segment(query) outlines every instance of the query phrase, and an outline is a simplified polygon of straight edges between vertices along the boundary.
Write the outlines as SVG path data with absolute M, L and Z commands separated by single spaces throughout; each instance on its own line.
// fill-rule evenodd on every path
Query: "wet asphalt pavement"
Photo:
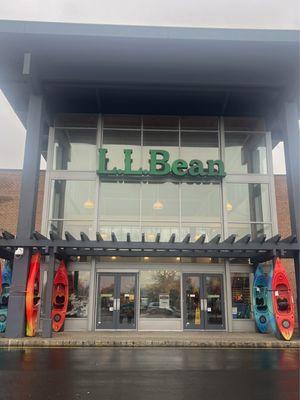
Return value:
M 181 399 L 196 400 L 249 400 L 300 400 L 300 357 L 299 350 L 213 349 L 147 348 L 70 348 L 35 349 L 0 349 L 0 400 L 40 400 L 53 399 L 57 400 L 82 399 L 117 400 L 176 400 Z

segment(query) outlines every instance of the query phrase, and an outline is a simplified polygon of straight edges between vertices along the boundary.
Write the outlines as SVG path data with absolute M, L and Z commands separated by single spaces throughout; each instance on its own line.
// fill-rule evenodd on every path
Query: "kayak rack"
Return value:
M 279 234 L 267 239 L 265 234 L 254 238 L 249 234 L 236 241 L 237 235 L 233 234 L 222 241 L 220 233 L 207 241 L 206 235 L 202 235 L 196 240 L 191 242 L 191 235 L 187 234 L 182 240 L 176 241 L 175 233 L 171 234 L 168 241 L 161 241 L 161 237 L 158 232 L 153 241 L 147 241 L 145 233 L 142 233 L 140 241 L 132 241 L 130 233 L 126 234 L 126 240 L 119 240 L 113 231 L 109 240 L 104 240 L 98 231 L 94 239 L 90 239 L 86 233 L 80 232 L 80 239 L 75 238 L 72 234 L 66 231 L 63 239 L 51 230 L 48 238 L 35 230 L 30 239 L 17 238 L 9 232 L 3 230 L 0 239 L 0 258 L 12 259 L 17 249 L 22 248 L 29 248 L 38 250 L 44 255 L 49 255 L 49 249 L 54 249 L 55 257 L 66 259 L 81 256 L 111 256 L 134 257 L 208 257 L 216 259 L 221 258 L 231 259 L 238 258 L 249 259 L 253 263 L 269 261 L 276 256 L 284 258 L 294 258 L 300 250 L 300 246 L 295 234 L 283 239 Z

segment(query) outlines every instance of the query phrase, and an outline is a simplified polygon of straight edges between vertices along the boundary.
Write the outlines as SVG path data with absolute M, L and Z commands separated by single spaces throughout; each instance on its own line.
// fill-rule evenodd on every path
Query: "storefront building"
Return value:
M 103 240 L 109 240 L 113 234 L 118 241 L 139 242 L 143 236 L 146 242 L 168 242 L 173 235 L 175 241 L 189 240 L 193 242 L 205 237 L 207 242 L 221 235 L 221 240 L 235 233 L 238 240 L 250 233 L 254 239 L 265 233 L 269 239 L 277 229 L 271 157 L 271 135 L 266 131 L 262 119 L 242 118 L 115 115 L 82 115 L 63 115 L 57 118 L 49 136 L 44 213 L 43 235 L 50 231 L 61 237 L 67 232 L 78 238 L 83 231 L 91 239 L 98 232 Z M 254 269 L 247 260 L 231 260 L 191 257 L 171 257 L 147 256 L 123 257 L 117 252 L 112 257 L 88 257 L 80 256 L 71 263 L 72 280 L 77 285 L 65 329 L 106 329 L 173 330 L 192 329 L 253 330 L 250 295 Z M 131 171 L 149 170 L 149 151 L 168 151 L 170 165 L 176 160 L 204 160 L 223 160 L 225 176 L 189 176 L 186 168 L 182 168 L 180 174 L 150 175 L 100 173 L 98 164 L 102 162 L 98 149 L 106 150 L 107 163 L 106 171 L 112 171 L 114 167 L 124 170 L 125 153 L 130 148 Z M 200 308 L 206 318 L 197 319 L 194 312 Z M 162 160 L 162 156 L 155 154 L 157 160 Z
M 148 38 L 140 28 L 126 28 L 126 38 L 112 28 L 108 31 L 79 25 L 57 36 L 55 23 L 41 28 L 28 23 L 29 35 L 21 46 L 15 42 L 19 36 L 16 24 L 3 28 L 16 58 L 27 42 L 32 44 L 32 53 L 24 53 L 23 72 L 26 88 L 19 88 L 19 98 L 28 99 L 27 126 L 28 131 L 17 238 L 5 234 L 1 244 L 3 253 L 19 247 L 24 249 L 23 256 L 14 260 L 13 284 L 9 307 L 7 336 L 18 337 L 23 333 L 20 313 L 12 315 L 14 310 L 22 309 L 24 300 L 19 290 L 26 280 L 29 260 L 34 248 L 43 252 L 40 325 L 44 335 L 51 335 L 51 287 L 54 271 L 61 258 L 67 260 L 71 295 L 64 330 L 100 331 L 105 330 L 174 331 L 191 330 L 254 331 L 251 297 L 254 270 L 259 262 L 263 262 L 267 271 L 274 256 L 293 258 L 299 293 L 299 247 L 296 236 L 298 232 L 300 204 L 298 157 L 296 151 L 299 142 L 297 94 L 289 84 L 297 82 L 297 41 L 293 34 L 284 37 L 284 47 L 277 32 L 274 37 L 265 36 L 255 42 L 249 31 L 241 49 L 239 41 L 225 40 L 214 31 L 208 47 L 207 33 L 155 29 Z M 292 229 L 293 236 L 283 241 L 278 234 L 277 215 L 271 149 L 282 138 L 286 142 Z M 34 231 L 33 225 L 40 150 L 46 154 L 47 162 L 41 234 Z M 76 59 L 78 41 L 87 44 L 82 60 Z M 249 54 L 249 48 L 255 56 L 250 65 L 241 64 L 241 57 Z M 219 53 L 231 55 L 231 59 L 215 64 Z M 124 58 L 118 56 L 124 45 L 129 53 Z M 264 54 L 271 47 L 275 47 L 280 53 Z M 45 47 L 52 52 L 52 59 L 46 58 Z M 287 59 L 282 61 L 281 52 L 289 52 Z M 180 50 L 184 56 L 184 63 L 177 58 Z M 241 65 L 237 72 L 235 65 L 238 59 Z M 173 31 L 174 41 L 167 38 Z

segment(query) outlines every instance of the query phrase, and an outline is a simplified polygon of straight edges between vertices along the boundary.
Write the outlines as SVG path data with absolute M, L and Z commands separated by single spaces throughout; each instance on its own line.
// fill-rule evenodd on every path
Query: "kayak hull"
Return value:
M 64 262 L 62 260 L 55 275 L 53 286 L 52 305 L 52 327 L 53 331 L 57 332 L 61 330 L 63 326 L 65 320 L 68 304 L 69 291 L 68 276 L 66 267 Z
M 279 336 L 283 339 L 288 341 L 292 338 L 294 330 L 295 324 L 295 308 L 293 296 L 291 287 L 286 271 L 278 257 L 275 261 L 274 272 L 272 282 L 272 296 L 274 309 L 274 313 Z
M 7 308 L 1 308 L 0 311 L 0 331 L 1 333 L 5 332 L 6 328 L 7 320 Z
M 29 272 L 27 283 L 26 292 L 26 335 L 30 337 L 35 336 L 37 328 L 37 321 L 39 305 L 39 292 L 40 270 L 40 261 L 41 257 L 40 253 L 35 253 L 37 254 L 32 255 Z
M 11 284 L 12 273 L 11 272 L 11 265 L 9 260 L 5 261 L 4 265 L 0 274 L 1 278 L 1 287 L 0 308 L 0 332 L 2 333 L 6 331 L 7 319 L 8 304 L 9 298 L 9 292 Z
M 270 315 L 268 303 L 268 278 L 264 274 L 263 268 L 260 264 L 256 270 L 253 285 L 253 290 L 252 294 L 253 302 L 254 317 L 258 331 L 262 333 L 267 333 L 269 328 L 270 320 Z

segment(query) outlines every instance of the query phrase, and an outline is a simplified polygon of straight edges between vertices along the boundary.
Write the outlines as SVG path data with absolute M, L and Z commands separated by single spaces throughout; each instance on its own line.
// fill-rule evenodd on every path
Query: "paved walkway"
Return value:
M 276 339 L 272 334 L 246 333 L 210 332 L 124 332 L 118 331 L 114 332 L 67 332 L 54 334 L 51 339 L 46 339 L 41 337 L 14 339 L 0 338 L 0 347 L 105 347 L 188 347 L 211 348 L 300 348 L 300 341 L 299 334 L 296 334 L 292 341 L 288 342 Z

